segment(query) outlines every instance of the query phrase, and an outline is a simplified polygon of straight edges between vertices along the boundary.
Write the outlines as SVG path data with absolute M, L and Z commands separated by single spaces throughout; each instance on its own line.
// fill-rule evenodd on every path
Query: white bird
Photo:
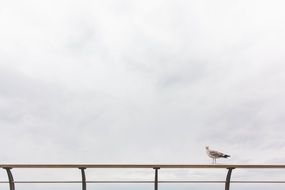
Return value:
M 209 157 L 213 159 L 213 164 L 217 163 L 216 162 L 216 159 L 219 158 L 227 158 L 231 156 L 214 150 L 210 150 L 208 146 L 206 146 L 206 151 Z

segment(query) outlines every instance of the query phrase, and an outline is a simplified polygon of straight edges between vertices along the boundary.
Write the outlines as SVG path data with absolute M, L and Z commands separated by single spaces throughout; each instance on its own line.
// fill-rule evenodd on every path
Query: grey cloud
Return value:
M 210 163 L 203 146 L 208 145 L 225 151 L 232 155 L 231 159 L 222 161 L 225 163 L 258 163 L 281 162 L 284 156 L 280 151 L 284 145 L 283 136 L 284 115 L 283 111 L 284 83 L 284 34 L 284 13 L 281 2 L 269 3 L 265 1 L 256 2 L 200 1 L 108 1 L 38 2 L 34 1 L 16 3 L 6 2 L 1 6 L 0 19 L 1 28 L 0 34 L 0 122 L 3 136 L 0 140 L 0 148 L 5 154 L 1 156 L 1 162 L 89 162 L 104 163 L 108 162 L 157 163 Z

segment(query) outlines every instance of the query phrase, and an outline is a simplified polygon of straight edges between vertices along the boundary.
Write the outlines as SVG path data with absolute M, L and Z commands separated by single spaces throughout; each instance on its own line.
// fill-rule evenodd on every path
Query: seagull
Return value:
M 216 164 L 216 159 L 219 158 L 227 158 L 231 156 L 214 150 L 210 150 L 208 146 L 206 146 L 206 151 L 209 157 L 213 159 L 213 164 Z

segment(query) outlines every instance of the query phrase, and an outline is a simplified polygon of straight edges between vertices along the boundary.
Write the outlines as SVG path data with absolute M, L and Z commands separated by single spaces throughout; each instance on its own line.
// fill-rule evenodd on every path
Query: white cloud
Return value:
M 285 15 L 282 1 L 214 1 L 54 1 L 42 2 L 29 0 L 3 2 L 0 9 L 0 124 L 3 136 L 0 140 L 0 147 L 4 154 L 1 158 L 1 162 L 89 162 L 184 163 L 209 163 L 204 151 L 205 144 L 223 149 L 234 156 L 224 163 L 238 162 L 251 163 L 281 163 L 284 156 L 280 151 L 284 144 L 283 137 L 284 112 L 283 114 L 284 52 Z

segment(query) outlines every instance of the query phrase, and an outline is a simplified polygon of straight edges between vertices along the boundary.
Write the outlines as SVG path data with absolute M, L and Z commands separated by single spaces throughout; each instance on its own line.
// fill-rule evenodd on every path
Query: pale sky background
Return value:
M 275 164 L 285 162 L 285 113 L 284 108 L 285 84 L 285 16 L 283 0 L 218 0 L 214 1 L 210 0 L 106 0 L 102 1 L 74 0 L 51 0 L 47 1 L 29 0 L 0 0 L 0 127 L 1 131 L 0 146 L 0 163 L 111 163 L 208 164 L 212 161 L 205 155 L 205 146 L 223 151 L 231 155 L 230 159 L 217 161 L 221 163 L 255 164 L 262 163 Z

